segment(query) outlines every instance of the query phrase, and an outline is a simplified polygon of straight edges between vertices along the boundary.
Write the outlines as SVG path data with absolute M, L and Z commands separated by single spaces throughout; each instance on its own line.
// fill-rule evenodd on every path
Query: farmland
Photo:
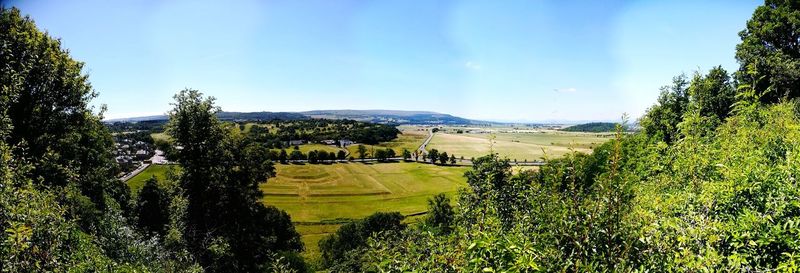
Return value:
M 429 144 L 428 149 L 435 149 L 466 158 L 483 156 L 493 151 L 501 156 L 513 160 L 524 161 L 540 160 L 546 155 L 550 158 L 559 157 L 570 152 L 570 148 L 580 152 L 591 152 L 591 150 L 609 139 L 608 134 L 577 133 L 552 131 L 551 130 L 514 132 L 498 130 L 485 133 L 452 133 L 452 129 L 444 133 L 436 133 Z
M 268 205 L 273 205 L 290 213 L 306 247 L 304 257 L 318 257 L 318 241 L 339 228 L 337 223 L 365 217 L 377 211 L 398 211 L 405 215 L 427 211 L 427 198 L 437 193 L 444 192 L 453 197 L 458 188 L 467 185 L 463 175 L 467 167 L 446 167 L 416 163 L 386 163 L 382 164 L 342 163 L 336 164 L 276 165 L 276 176 L 260 186 L 265 195 L 262 201 Z
M 373 164 L 349 162 L 333 164 L 276 164 L 276 176 L 261 184 L 260 189 L 264 194 L 262 202 L 267 205 L 273 205 L 285 211 L 292 217 L 306 247 L 303 256 L 313 259 L 319 257 L 318 241 L 336 231 L 342 223 L 363 218 L 377 211 L 397 211 L 405 215 L 419 214 L 427 211 L 427 201 L 432 195 L 443 192 L 453 197 L 459 188 L 465 186 L 464 173 L 469 167 L 446 167 L 416 163 L 377 163 Z M 564 132 L 550 130 L 534 131 L 513 131 L 508 128 L 488 128 L 492 133 L 457 133 L 455 128 L 444 128 L 434 135 L 429 147 L 467 158 L 483 156 L 489 152 L 489 139 L 493 138 L 493 149 L 501 155 L 521 161 L 540 159 L 543 148 L 550 157 L 556 157 L 568 152 L 570 147 L 585 152 L 607 140 L 608 135 Z M 402 133 L 394 140 L 374 145 L 365 145 L 368 151 L 391 148 L 399 155 L 404 148 L 414 152 L 428 135 L 429 128 L 410 126 L 398 126 Z M 165 179 L 169 166 L 153 165 L 128 182 L 134 192 L 141 187 L 146 179 L 154 175 L 160 179 Z M 342 149 L 334 145 L 312 144 L 298 145 L 299 150 L 304 153 L 314 150 L 337 152 Z M 357 157 L 356 144 L 346 147 L 349 154 Z M 516 166 L 513 171 L 536 169 L 536 166 Z M 245 132 L 251 130 L 254 124 L 246 124 L 241 127 Z M 406 221 L 418 221 L 421 216 L 409 217 Z M 160 138 L 166 138 L 165 134 L 156 134 Z
M 270 204 L 287 211 L 295 222 L 319 222 L 356 219 L 362 218 L 376 211 L 398 211 L 404 214 L 411 214 L 426 211 L 426 199 L 433 194 L 444 192 L 452 194 L 466 183 L 463 174 L 467 167 L 444 167 L 426 164 L 412 163 L 367 164 L 359 163 L 341 163 L 328 165 L 321 164 L 289 165 L 276 164 L 276 176 L 260 186 L 265 195 L 263 200 L 265 204 Z
M 398 126 L 402 134 L 398 135 L 398 138 L 388 142 L 381 143 L 377 145 L 365 145 L 368 151 L 389 148 L 393 149 L 397 155 L 400 155 L 404 149 L 414 152 L 419 147 L 428 135 L 426 130 L 419 127 L 411 126 Z M 351 145 L 346 148 L 351 156 L 357 156 L 357 145 Z

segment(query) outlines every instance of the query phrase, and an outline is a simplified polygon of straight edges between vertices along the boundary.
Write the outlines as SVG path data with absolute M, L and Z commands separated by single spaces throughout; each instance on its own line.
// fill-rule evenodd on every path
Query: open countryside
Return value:
M 452 129 L 436 133 L 428 146 L 441 151 L 447 151 L 453 154 L 467 158 L 479 157 L 493 152 L 498 154 L 502 157 L 520 162 L 525 161 L 534 161 L 543 160 L 544 157 L 557 158 L 571 151 L 586 152 L 590 153 L 592 149 L 609 140 L 612 134 L 606 133 L 599 134 L 595 133 L 577 133 L 552 130 L 515 130 L 511 128 L 494 128 L 490 130 L 478 129 L 474 130 Z M 481 131 L 481 133 L 470 133 L 470 131 Z M 464 133 L 456 133 L 460 131 Z
M 109 5 L 91 1 L 0 1 L 0 250 L 0 272 L 307 273 L 402 272 L 637 272 L 800 272 L 800 54 L 800 0 L 567 2 L 563 1 L 324 1 L 240 1 L 223 5 L 213 1 L 122 1 Z
M 358 162 L 357 143 L 343 147 L 318 143 L 309 143 L 296 145 L 301 153 L 307 154 L 312 151 L 338 152 L 343 151 L 355 158 L 353 162 L 346 161 L 337 163 L 319 164 L 298 163 L 276 164 L 276 175 L 258 186 L 264 195 L 261 202 L 285 210 L 291 217 L 308 248 L 303 255 L 312 259 L 320 258 L 316 245 L 320 239 L 335 231 L 339 225 L 365 217 L 376 212 L 397 212 L 410 217 L 427 214 L 428 199 L 437 194 L 444 193 L 453 200 L 458 189 L 466 186 L 465 171 L 469 168 L 470 159 L 489 153 L 491 147 L 502 157 L 524 161 L 541 161 L 545 150 L 549 157 L 557 158 L 571 150 L 586 152 L 608 140 L 610 133 L 587 133 L 565 132 L 552 129 L 522 130 L 513 127 L 491 126 L 478 128 L 400 125 L 397 139 L 365 146 L 368 154 L 380 149 L 393 149 L 399 156 L 403 150 L 416 151 L 430 135 L 431 130 L 436 129 L 425 151 L 432 149 L 450 153 L 459 158 L 454 166 L 445 166 L 416 162 L 393 161 L 388 163 L 370 162 L 364 163 Z M 168 171 L 177 169 L 169 165 L 152 165 L 126 183 L 137 193 L 147 179 L 154 176 L 160 180 L 166 179 Z M 241 132 L 247 135 L 257 123 L 243 123 Z M 152 133 L 153 138 L 160 141 L 169 140 L 165 133 Z M 537 169 L 532 166 L 515 166 L 514 172 Z M 290 152 L 294 147 L 286 147 Z

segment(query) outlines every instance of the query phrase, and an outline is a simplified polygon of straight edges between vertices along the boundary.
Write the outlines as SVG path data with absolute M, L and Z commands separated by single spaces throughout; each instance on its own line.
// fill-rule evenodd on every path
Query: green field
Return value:
M 301 145 L 298 145 L 299 150 L 303 153 L 307 155 L 308 153 L 309 152 L 315 150 L 319 151 L 332 152 L 336 153 L 342 149 L 332 145 L 316 144 L 305 144 Z M 285 149 L 287 153 L 290 153 L 295 149 L 292 147 Z
M 132 192 L 138 192 L 147 180 L 153 176 L 155 176 L 159 181 L 163 181 L 167 179 L 168 173 L 170 169 L 177 171 L 178 169 L 177 165 L 164 165 L 152 164 L 143 171 L 130 179 L 125 183 L 130 187 Z
M 276 176 L 260 186 L 265 195 L 263 202 L 287 211 L 295 222 L 297 231 L 301 234 L 306 249 L 303 255 L 309 258 L 319 258 L 318 241 L 337 230 L 341 222 L 363 218 L 377 211 L 397 211 L 405 215 L 427 211 L 427 201 L 432 195 L 443 192 L 451 196 L 453 200 L 458 188 L 466 186 L 466 181 L 463 175 L 468 167 L 446 167 L 416 163 L 386 163 L 376 164 L 354 163 L 340 163 L 336 164 L 307 164 L 303 165 L 287 164 L 276 164 Z M 420 217 L 410 217 L 407 221 L 416 221 Z
M 276 165 L 277 176 L 260 186 L 265 195 L 264 203 L 286 210 L 295 222 L 320 222 L 363 218 L 377 211 L 398 211 L 404 214 L 411 214 L 426 211 L 427 199 L 432 195 L 441 192 L 454 194 L 458 188 L 466 184 L 463 175 L 467 167 L 445 167 L 414 163 L 391 163 L 375 164 L 353 163 L 340 163 L 336 164 Z
M 607 134 L 578 133 L 550 131 L 530 131 L 527 132 L 466 133 L 462 134 L 442 133 L 436 133 L 427 148 L 429 150 L 434 148 L 438 150 L 466 158 L 483 156 L 493 151 L 503 157 L 507 157 L 512 160 L 516 159 L 520 161 L 527 160 L 540 160 L 546 153 L 549 158 L 559 157 L 569 152 L 570 148 L 580 152 L 590 152 L 594 148 L 610 139 Z M 494 140 L 490 141 L 493 136 Z
M 159 133 L 152 133 L 151 136 L 155 142 L 160 140 L 165 141 L 170 141 L 171 139 L 171 137 L 165 133 L 163 132 Z
M 418 127 L 404 126 L 400 126 L 399 128 L 403 134 L 398 135 L 398 138 L 391 141 L 375 145 L 365 145 L 368 151 L 373 151 L 373 150 L 389 148 L 393 149 L 398 157 L 402 155 L 402 151 L 406 149 L 412 152 L 418 149 L 427 136 L 428 135 L 427 131 L 422 131 L 418 130 Z M 357 149 L 358 145 L 351 145 L 347 147 L 350 156 L 358 157 Z

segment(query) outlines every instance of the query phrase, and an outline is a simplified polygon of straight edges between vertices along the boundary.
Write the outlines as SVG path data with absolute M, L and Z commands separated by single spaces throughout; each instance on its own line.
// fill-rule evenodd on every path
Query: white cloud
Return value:
M 475 70 L 480 70 L 481 68 L 480 64 L 472 62 L 473 61 L 468 61 L 465 63 L 465 67 L 468 69 Z
M 554 89 L 554 91 L 561 93 L 574 93 L 578 90 L 576 88 L 572 87 L 568 88 L 566 88 Z

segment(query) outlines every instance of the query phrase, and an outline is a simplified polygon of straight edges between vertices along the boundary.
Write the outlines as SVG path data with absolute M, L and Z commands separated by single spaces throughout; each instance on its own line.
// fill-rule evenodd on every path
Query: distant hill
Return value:
M 309 119 L 309 117 L 300 113 L 288 112 L 219 112 L 217 115 L 219 119 L 228 121 L 245 120 L 292 120 Z M 104 120 L 108 123 L 119 122 L 132 122 L 151 121 L 168 120 L 168 115 L 156 115 L 154 116 L 150 116 L 126 118 L 112 119 Z
M 485 124 L 490 122 L 472 120 L 445 114 L 427 111 L 411 111 L 389 110 L 317 110 L 313 111 L 299 112 L 313 118 L 338 119 L 349 119 L 377 123 L 417 124 Z
M 616 123 L 604 122 L 591 122 L 593 123 L 588 123 L 575 125 L 562 129 L 562 131 L 577 132 L 610 132 L 615 131 Z
M 297 112 L 222 112 L 218 113 L 218 117 L 223 120 L 236 121 L 277 120 L 297 120 L 313 118 L 326 119 L 349 119 L 367 122 L 389 124 L 425 124 L 448 125 L 487 124 L 491 124 L 494 122 L 472 120 L 445 114 L 427 111 L 376 110 L 313 110 L 315 111 Z M 105 120 L 110 123 L 117 122 L 133 122 L 163 120 L 167 120 L 169 116 L 163 115 L 153 116 L 137 117 Z
M 221 112 L 216 115 L 222 120 L 294 120 L 309 119 L 309 117 L 305 115 L 299 113 L 289 112 Z

